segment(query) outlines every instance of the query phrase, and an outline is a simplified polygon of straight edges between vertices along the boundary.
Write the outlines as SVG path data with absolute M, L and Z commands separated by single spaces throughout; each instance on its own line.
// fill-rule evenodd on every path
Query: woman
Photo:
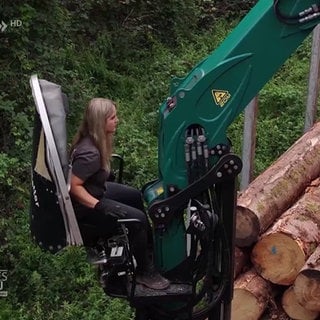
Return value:
M 89 103 L 86 108 L 82 123 L 75 137 L 71 150 L 73 167 L 72 165 L 71 187 L 70 191 L 79 225 L 94 225 L 94 237 L 111 237 L 118 229 L 117 218 L 134 218 L 142 222 L 128 225 L 130 241 L 133 253 L 137 262 L 136 277 L 137 282 L 156 290 L 164 289 L 169 286 L 169 281 L 156 272 L 150 257 L 150 253 L 148 249 L 148 233 L 152 232 L 145 213 L 141 194 L 138 190 L 118 183 L 107 181 L 110 174 L 110 164 L 112 153 L 113 138 L 118 122 L 115 102 L 108 99 L 100 98 L 94 98 Z M 87 234 L 82 234 L 85 241 Z

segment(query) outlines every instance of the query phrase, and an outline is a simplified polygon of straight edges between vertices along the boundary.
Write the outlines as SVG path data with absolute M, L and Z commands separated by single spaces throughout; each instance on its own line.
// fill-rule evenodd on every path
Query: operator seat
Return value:
M 30 225 L 32 237 L 40 247 L 53 253 L 57 252 L 69 245 L 78 245 L 93 246 L 97 243 L 97 239 L 94 225 L 84 224 L 78 225 L 70 197 L 69 192 L 69 187 L 71 168 L 67 148 L 66 115 L 68 111 L 68 100 L 66 95 L 62 91 L 60 86 L 56 84 L 42 79 L 38 79 L 37 75 L 33 75 L 30 80 L 31 87 L 36 109 L 34 120 L 32 160 L 32 173 L 31 175 L 32 187 L 30 207 Z M 119 155 L 113 155 L 113 159 L 117 160 L 118 168 L 116 174 L 118 182 L 122 182 L 123 160 Z
M 29 81 L 31 86 L 36 108 L 34 123 L 32 161 L 32 171 L 31 176 L 32 186 L 30 206 L 30 226 L 32 237 L 42 249 L 55 253 L 70 245 L 85 245 L 89 262 L 98 266 L 98 274 L 106 293 L 113 296 L 122 297 L 127 297 L 126 285 L 122 285 L 119 291 L 119 283 L 125 283 L 123 274 L 133 272 L 134 264 L 127 235 L 126 225 L 130 223 L 140 223 L 135 219 L 119 219 L 119 230 L 117 234 L 102 238 L 96 236 L 95 225 L 85 224 L 78 224 L 69 193 L 69 184 L 71 169 L 67 149 L 66 114 L 68 110 L 67 97 L 62 91 L 60 86 L 45 80 L 40 80 L 34 74 Z M 115 173 L 118 182 L 122 182 L 123 158 L 118 155 L 112 155 L 118 164 Z M 115 279 L 117 286 L 110 286 L 110 278 Z
M 36 74 L 29 79 L 36 108 L 34 121 L 32 163 L 31 181 L 32 185 L 30 207 L 30 227 L 33 238 L 41 248 L 48 250 L 53 253 L 57 252 L 68 245 L 82 245 L 83 241 L 75 215 L 69 194 L 67 183 L 68 183 L 69 162 L 67 148 L 66 115 L 68 108 L 67 96 L 63 93 L 60 86 L 51 82 L 44 80 L 39 80 Z

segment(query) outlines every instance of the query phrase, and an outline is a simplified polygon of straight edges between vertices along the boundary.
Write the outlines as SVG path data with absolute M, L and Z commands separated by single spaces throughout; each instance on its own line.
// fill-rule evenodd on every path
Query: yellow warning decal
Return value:
M 161 195 L 164 191 L 163 187 L 158 187 L 155 191 L 157 195 L 157 196 Z
M 224 90 L 217 90 L 213 89 L 212 91 L 212 95 L 215 102 L 217 106 L 223 107 L 229 100 L 231 96 L 231 95 L 228 91 Z

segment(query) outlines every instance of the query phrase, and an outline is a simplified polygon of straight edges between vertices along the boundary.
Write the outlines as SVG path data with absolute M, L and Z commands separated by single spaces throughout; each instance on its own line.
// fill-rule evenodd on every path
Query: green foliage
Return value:
M 227 1 L 215 0 L 205 0 L 200 2 L 202 7 L 199 23 L 201 25 L 210 26 L 214 26 L 218 19 L 221 19 L 229 21 L 238 20 L 242 18 L 254 5 L 258 1 L 254 0 L 245 1 L 239 0 L 231 0 Z
M 265 87 L 261 91 L 259 95 L 259 112 L 257 128 L 257 146 L 256 153 L 255 176 L 265 169 L 283 153 L 302 135 L 304 126 L 305 108 L 307 97 L 308 86 L 309 64 L 311 48 L 311 37 L 308 37 L 302 44 L 294 55 L 285 63 L 281 69 Z
M 18 320 L 69 319 L 104 319 L 108 320 L 119 319 L 130 319 L 132 315 L 132 310 L 125 301 L 107 298 L 99 286 L 94 268 L 86 260 L 86 255 L 83 248 L 70 247 L 55 255 L 43 251 L 30 241 L 27 217 L 23 211 L 19 211 L 14 217 L 8 219 L 6 224 L 0 227 L 0 234 L 4 236 L 4 242 L 0 250 L 0 255 L 5 258 L 1 262 L 1 269 L 9 269 L 8 278 L 4 285 L 9 297 L 0 299 L 0 319 L 8 319 L 10 314 L 12 319 Z M 114 310 L 121 310 L 120 314 Z
M 18 159 L 16 158 L 10 158 L 7 154 L 3 153 L 0 153 L 0 169 L 1 167 L 0 174 L 0 178 L 4 185 L 5 187 L 5 185 L 9 187 L 15 187 L 16 183 L 16 181 L 14 181 L 15 175 L 14 177 L 14 172 L 16 168 L 18 165 Z

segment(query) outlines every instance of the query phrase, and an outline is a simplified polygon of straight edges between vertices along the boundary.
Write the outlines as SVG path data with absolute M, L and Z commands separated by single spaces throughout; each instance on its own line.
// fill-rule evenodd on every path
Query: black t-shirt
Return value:
M 101 168 L 101 163 L 100 152 L 89 137 L 85 137 L 75 146 L 72 157 L 73 158 L 72 165 L 72 173 L 79 178 L 84 181 L 84 188 L 93 196 L 98 199 L 102 197 L 105 190 L 105 183 L 108 178 L 109 174 L 105 169 Z M 83 215 L 79 213 L 87 208 L 79 203 L 73 199 L 75 210 L 77 215 Z

